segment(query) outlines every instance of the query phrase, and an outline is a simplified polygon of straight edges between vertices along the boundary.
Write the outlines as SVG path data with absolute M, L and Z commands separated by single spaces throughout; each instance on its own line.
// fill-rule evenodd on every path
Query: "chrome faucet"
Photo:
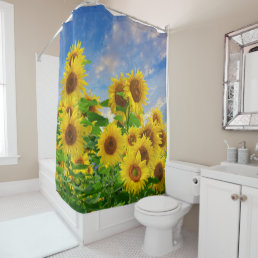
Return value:
M 250 160 L 253 160 L 258 161 L 258 156 L 257 158 L 255 153 L 254 153 L 250 155 Z M 255 151 L 258 151 L 258 142 L 257 142 L 255 147 Z

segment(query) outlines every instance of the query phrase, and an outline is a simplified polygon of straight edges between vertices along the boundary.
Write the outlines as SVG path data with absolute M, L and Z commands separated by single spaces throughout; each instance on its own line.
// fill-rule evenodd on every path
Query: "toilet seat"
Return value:
M 171 214 L 178 211 L 181 207 L 181 204 L 176 200 L 170 197 L 166 196 L 151 196 L 143 198 L 139 201 L 138 201 L 135 207 L 138 211 L 147 215 L 158 216 L 170 215 Z

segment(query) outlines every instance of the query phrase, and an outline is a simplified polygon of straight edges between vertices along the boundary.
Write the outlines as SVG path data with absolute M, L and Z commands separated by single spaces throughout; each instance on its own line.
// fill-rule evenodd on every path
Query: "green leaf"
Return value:
M 92 106 L 98 105 L 98 101 L 94 99 L 95 100 L 88 100 L 84 98 L 81 98 L 79 101 L 78 105 L 81 112 L 84 113 L 88 112 L 89 108 Z
M 119 106 L 116 106 L 116 111 L 120 111 L 126 114 L 126 112 L 127 106 L 123 107 Z
M 115 120 L 122 122 L 123 122 L 123 119 L 121 115 L 117 115 L 114 117 L 114 121 Z
M 87 166 L 89 165 L 78 164 L 74 165 L 73 163 L 72 168 L 75 170 L 83 170 L 89 167 Z
M 115 94 L 119 96 L 120 96 L 125 99 L 125 93 L 123 92 L 116 92 Z
M 82 65 L 89 64 L 92 62 L 90 60 L 85 60 L 81 63 L 84 64 Z
M 110 167 L 106 168 L 107 167 L 102 167 L 99 169 L 99 173 L 103 175 L 108 175 L 110 172 Z
M 129 196 L 128 192 L 124 191 L 123 191 L 119 193 L 117 197 L 118 200 L 121 201 L 126 202 L 126 204 L 129 200 Z
M 100 197 L 100 194 L 102 193 L 98 193 L 98 195 L 96 197 L 88 199 L 86 201 L 87 204 L 96 204 L 98 201 Z
M 94 150 L 96 147 L 96 140 L 94 135 L 94 137 L 88 136 L 83 138 L 86 144 L 86 148 L 88 148 Z
M 89 121 L 85 119 L 84 118 L 81 122 L 81 124 L 85 125 L 86 126 L 92 126 L 92 123 Z
M 57 166 L 56 169 L 59 174 L 63 174 L 64 172 L 64 168 L 62 167 Z
M 108 119 L 96 113 L 90 111 L 88 112 L 87 113 L 87 118 L 88 118 L 90 122 L 96 121 L 98 122 L 94 125 L 96 126 L 107 126 L 109 122 L 108 123 Z
M 131 114 L 129 120 L 129 124 L 130 128 L 132 126 L 140 127 L 140 123 L 137 117 L 133 114 Z
M 56 153 L 57 161 L 61 163 L 61 162 L 65 161 L 65 157 L 62 151 L 63 150 L 58 150 Z
M 154 177 L 149 177 L 148 179 L 148 183 L 152 183 L 156 184 L 160 182 L 160 180 L 156 177 L 152 178 Z
M 95 191 L 93 186 L 92 185 L 88 185 L 84 191 L 85 194 L 88 195 L 92 193 L 92 191 Z
M 101 130 L 99 126 L 93 126 L 92 129 L 91 134 L 98 135 L 102 134 L 101 133 Z
M 99 104 L 103 107 L 109 107 L 109 99 L 107 99 L 103 101 Z

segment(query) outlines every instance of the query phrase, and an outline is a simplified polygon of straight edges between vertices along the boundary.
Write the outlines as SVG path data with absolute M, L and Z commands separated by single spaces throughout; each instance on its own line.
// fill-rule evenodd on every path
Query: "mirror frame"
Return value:
M 243 97 L 244 91 L 244 74 L 245 70 L 244 63 L 244 51 L 246 47 L 250 48 L 258 46 L 258 23 L 255 23 L 229 33 L 225 34 L 225 53 L 224 76 L 224 80 L 223 85 L 224 89 L 223 104 L 223 129 L 228 130 L 258 130 L 258 112 L 250 113 L 244 112 L 244 101 Z

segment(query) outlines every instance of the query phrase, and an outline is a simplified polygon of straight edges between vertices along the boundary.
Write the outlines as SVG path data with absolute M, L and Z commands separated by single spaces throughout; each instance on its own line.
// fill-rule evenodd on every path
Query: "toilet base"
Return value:
M 166 254 L 174 250 L 173 243 L 172 228 L 168 229 L 159 229 L 150 227 L 146 227 L 144 242 L 143 251 L 147 254 L 151 256 L 161 256 Z

